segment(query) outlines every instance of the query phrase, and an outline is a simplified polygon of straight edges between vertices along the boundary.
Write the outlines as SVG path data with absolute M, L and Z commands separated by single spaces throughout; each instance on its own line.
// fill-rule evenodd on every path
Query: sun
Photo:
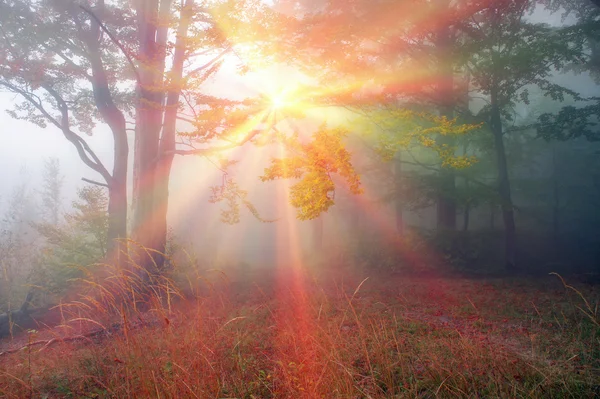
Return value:
M 283 93 L 279 93 L 274 95 L 270 97 L 271 105 L 272 109 L 276 110 L 280 110 L 286 107 L 287 103 L 287 101 L 286 97 Z
M 290 90 L 280 90 L 268 95 L 270 102 L 270 106 L 273 111 L 281 111 L 293 105 L 293 101 L 290 94 Z

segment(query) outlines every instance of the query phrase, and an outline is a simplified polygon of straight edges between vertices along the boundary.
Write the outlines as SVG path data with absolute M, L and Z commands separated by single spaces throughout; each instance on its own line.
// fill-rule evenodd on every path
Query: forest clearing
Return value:
M 138 320 L 135 314 L 112 320 L 114 327 L 101 334 L 70 342 L 60 342 L 61 337 L 76 336 L 83 331 L 98 331 L 98 324 L 86 321 L 73 322 L 49 330 L 35 329 L 14 340 L 4 339 L 0 345 L 0 353 L 40 339 L 43 343 L 0 356 L 0 363 L 6 371 L 0 378 L 0 391 L 4 397 L 85 398 L 109 397 L 218 398 L 485 398 L 498 397 L 523 398 L 589 398 L 600 395 L 600 375 L 597 307 L 588 308 L 584 298 L 593 306 L 599 302 L 599 288 L 580 283 L 567 289 L 556 275 L 537 278 L 511 277 L 475 278 L 425 271 L 420 274 L 383 272 L 366 278 L 344 267 L 329 275 L 304 268 L 249 276 L 237 283 L 218 277 L 208 291 L 196 299 L 177 300 L 173 306 L 148 309 Z M 53 338 L 60 340 L 46 345 Z
M 0 398 L 183 398 L 222 399 L 303 398 L 600 398 L 600 0 L 0 0 Z

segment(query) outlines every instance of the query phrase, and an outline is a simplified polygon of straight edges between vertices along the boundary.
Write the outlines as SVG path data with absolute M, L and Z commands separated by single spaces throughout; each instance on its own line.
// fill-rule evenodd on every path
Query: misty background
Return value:
M 298 221 L 296 211 L 289 203 L 289 181 L 261 182 L 259 178 L 277 151 L 273 146 L 257 147 L 248 144 L 226 154 L 239 162 L 229 170 L 256 210 L 260 218 L 243 208 L 240 223 L 229 225 L 221 222 L 222 203 L 210 204 L 211 186 L 219 186 L 224 174 L 212 160 L 191 156 L 175 157 L 169 189 L 171 197 L 168 215 L 171 239 L 192 252 L 199 253 L 206 264 L 244 264 L 248 266 L 274 266 L 295 251 L 307 257 L 324 253 L 378 251 L 375 243 L 395 234 L 395 204 L 389 190 L 393 180 L 394 164 L 380 160 L 359 137 L 363 126 L 350 126 L 348 145 L 365 188 L 365 194 L 354 196 L 342 187 L 336 189 L 334 206 L 314 221 Z M 572 270 L 597 270 L 600 224 L 598 210 L 600 169 L 599 144 L 581 138 L 565 141 L 545 141 L 531 133 L 506 134 L 506 141 L 517 224 L 532 264 L 539 255 L 541 268 L 560 267 Z M 0 92 L 0 180 L 0 215 L 11 213 L 11 201 L 19 190 L 23 190 L 24 225 L 41 220 L 39 199 L 45 165 L 50 158 L 59 159 L 62 178 L 61 213 L 71 213 L 78 189 L 85 186 L 82 178 L 97 180 L 97 176 L 83 165 L 72 145 L 53 126 L 43 129 L 29 122 L 12 118 L 6 111 L 19 99 L 12 93 Z M 277 65 L 240 76 L 237 72 L 238 59 L 230 55 L 222 68 L 203 88 L 207 94 L 239 100 L 285 87 L 299 72 L 289 66 Z M 503 229 L 498 204 L 482 200 L 457 209 L 457 228 L 494 236 Z M 415 198 L 408 199 L 402 210 L 407 229 L 428 233 L 436 231 L 436 207 L 426 191 L 414 186 Z M 352 112 L 317 110 L 303 119 L 277 125 L 283 130 L 297 130 L 309 133 L 325 120 L 331 125 L 347 123 L 355 117 Z M 519 102 L 515 108 L 513 125 L 526 124 L 542 113 L 558 111 L 564 104 L 546 99 L 532 88 L 530 103 Z M 600 94 L 600 83 L 587 72 L 562 71 L 555 73 L 553 80 L 586 98 Z M 108 127 L 100 123 L 86 139 L 107 168 L 112 168 L 112 141 Z M 528 17 L 533 21 L 562 26 L 575 22 L 573 18 L 562 19 L 560 15 L 540 8 Z M 475 153 L 481 158 L 480 182 L 495 186 L 497 173 L 489 156 Z M 561 243 L 569 242 L 568 249 L 559 258 L 547 252 L 547 238 L 559 232 Z M 405 167 L 404 171 L 429 178 L 419 162 Z M 475 113 L 485 105 L 475 92 L 467 105 Z M 497 256 L 492 251 L 484 263 L 477 254 L 466 263 L 480 263 L 481 268 Z M 28 242 L 37 245 L 44 241 L 30 228 Z M 130 166 L 133 161 L 133 132 L 129 132 Z M 542 233 L 542 237 L 528 238 L 529 232 Z M 430 159 L 432 155 L 423 151 L 422 159 Z M 130 193 L 132 177 L 130 169 L 128 181 Z M 289 248 L 295 241 L 300 249 Z
M 169 209 L 169 221 L 176 238 L 204 255 L 208 253 L 224 259 L 262 265 L 273 263 L 277 231 L 285 231 L 290 224 L 300 232 L 306 249 L 310 248 L 317 222 L 295 220 L 294 213 L 285 194 L 286 182 L 260 182 L 257 175 L 243 182 L 242 189 L 247 190 L 253 203 L 265 220 L 279 219 L 274 223 L 265 223 L 244 212 L 241 223 L 231 226 L 220 222 L 220 205 L 209 203 L 210 191 L 208 186 L 219 184 L 223 174 L 210 162 L 196 155 L 175 158 L 170 189 L 175 198 L 183 198 L 182 203 Z M 16 94 L 0 92 L 0 170 L 2 184 L 0 188 L 0 214 L 7 212 L 11 196 L 20 184 L 25 186 L 33 207 L 29 216 L 34 221 L 39 210 L 38 197 L 45 161 L 56 157 L 60 162 L 60 173 L 64 178 L 62 192 L 62 212 L 70 211 L 77 189 L 87 184 L 81 178 L 97 179 L 94 173 L 83 165 L 75 149 L 54 126 L 43 129 L 29 122 L 15 119 L 5 112 L 17 98 Z M 513 173 L 531 180 L 547 178 L 552 171 L 551 156 L 556 150 L 563 161 L 559 167 L 563 170 L 561 183 L 572 197 L 589 195 L 597 183 L 600 145 L 581 138 L 565 142 L 546 143 L 539 139 L 539 148 L 535 155 L 519 166 L 519 170 Z M 257 94 L 251 83 L 256 77 L 252 75 L 240 76 L 235 72 L 235 60 L 231 59 L 207 87 L 209 93 L 235 99 Z M 570 73 L 556 73 L 555 81 L 588 98 L 600 94 L 600 84 L 587 73 Z M 106 126 L 100 124 L 87 140 L 108 168 L 112 168 L 112 140 Z M 433 230 L 436 226 L 436 210 L 434 205 L 416 210 L 407 210 L 405 216 L 408 225 Z M 354 215 L 359 218 L 379 220 L 379 229 L 393 230 L 393 205 L 367 195 L 361 201 L 377 203 L 375 207 L 382 215 Z M 517 121 L 526 119 L 529 114 L 559 110 L 562 104 L 533 96 L 531 105 L 519 105 Z M 588 214 L 575 203 L 565 204 L 565 213 L 582 213 L 569 227 L 574 235 L 581 226 L 580 234 L 586 237 L 597 213 Z M 257 157 L 263 158 L 262 167 L 267 167 L 269 154 L 262 149 L 248 145 L 234 151 L 233 158 L 241 161 L 234 170 L 244 170 L 244 166 Z M 483 206 L 474 211 L 470 223 L 471 229 L 489 228 L 489 211 Z M 332 211 L 322 216 L 325 221 L 325 238 L 328 230 L 334 237 L 341 228 L 335 226 L 342 222 L 334 214 L 342 205 L 337 204 Z M 273 67 L 270 71 L 262 72 L 262 76 L 286 75 L 291 72 L 285 67 Z M 519 198 L 518 186 L 514 193 L 516 205 L 525 205 L 524 201 L 531 201 L 531 195 Z M 555 24 L 558 17 L 540 12 L 535 18 L 542 21 L 549 17 Z M 574 173 L 587 182 L 568 186 L 575 178 L 569 174 Z M 475 99 L 470 102 L 473 109 L 481 108 L 481 102 Z M 363 212 L 360 208 L 350 206 L 350 213 Z M 531 222 L 531 217 L 520 215 L 526 223 Z M 572 160 L 582 161 L 583 165 L 572 165 Z M 281 202 L 274 207 L 276 194 Z M 538 195 L 540 200 L 546 200 L 541 191 Z M 351 203 L 357 199 L 347 198 L 347 202 Z M 284 81 L 285 76 L 273 79 Z M 502 226 L 499 214 L 496 221 Z M 307 126 L 311 127 L 311 121 L 305 121 Z M 354 153 L 362 151 L 359 145 Z M 492 172 L 490 180 L 496 179 Z

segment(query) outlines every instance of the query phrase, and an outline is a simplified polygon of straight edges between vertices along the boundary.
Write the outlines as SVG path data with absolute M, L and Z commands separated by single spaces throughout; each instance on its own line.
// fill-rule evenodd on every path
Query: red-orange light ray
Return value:
M 301 384 L 311 380 L 316 380 L 316 373 L 317 365 L 321 362 L 311 349 L 311 337 L 316 329 L 311 312 L 307 289 L 305 283 L 305 278 L 301 252 L 300 238 L 297 230 L 294 226 L 295 212 L 288 203 L 287 197 L 292 181 L 284 180 L 279 188 L 277 196 L 277 207 L 284 216 L 277 226 L 277 262 L 276 269 L 278 285 L 277 291 L 280 307 L 276 317 L 278 335 L 275 343 L 279 350 L 281 359 L 286 365 L 292 362 L 302 366 L 302 378 L 298 380 Z M 279 147 L 281 157 L 285 156 L 283 146 Z M 308 391 L 309 386 L 301 386 L 302 389 Z M 285 382 L 297 384 L 295 380 Z

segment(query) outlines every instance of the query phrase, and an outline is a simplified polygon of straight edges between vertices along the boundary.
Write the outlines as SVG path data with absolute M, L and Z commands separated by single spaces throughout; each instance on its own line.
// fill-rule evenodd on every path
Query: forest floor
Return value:
M 339 270 L 328 274 L 292 269 L 282 272 L 246 274 L 236 282 L 224 278 L 198 298 L 144 314 L 145 323 L 115 323 L 111 333 L 29 347 L 0 356 L 0 397 L 15 398 L 148 398 L 455 398 L 565 398 L 600 397 L 600 326 L 596 306 L 600 297 L 600 288 L 579 284 L 567 289 L 556 275 L 539 278 L 470 278 L 450 275 L 354 272 Z M 0 352 L 19 347 L 34 340 L 73 336 L 59 327 L 51 330 L 27 333 L 0 342 Z M 90 321 L 88 331 L 98 327 Z

